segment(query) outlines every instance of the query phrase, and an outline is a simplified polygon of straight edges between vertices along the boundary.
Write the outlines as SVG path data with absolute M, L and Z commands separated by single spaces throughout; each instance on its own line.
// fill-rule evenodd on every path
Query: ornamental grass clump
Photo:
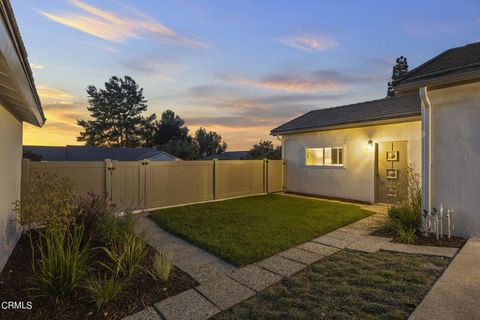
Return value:
M 173 254 L 170 252 L 164 253 L 158 251 L 152 259 L 152 269 L 147 271 L 152 277 L 156 281 L 160 280 L 166 282 L 169 277 L 173 267 Z
M 148 247 L 144 241 L 132 233 L 124 233 L 122 237 L 115 242 L 109 247 L 102 248 L 111 261 L 110 264 L 101 263 L 117 278 L 121 278 L 132 279 L 141 269 L 141 264 L 147 255 L 148 253 Z
M 87 278 L 83 287 L 86 289 L 90 296 L 91 301 L 94 303 L 98 310 L 115 298 L 126 286 L 126 282 L 122 279 L 117 278 L 113 276 L 109 276 L 106 274 L 101 275 L 92 275 Z
M 32 282 L 33 286 L 31 290 L 36 292 L 38 296 L 49 296 L 58 301 L 73 292 L 80 284 L 87 271 L 88 261 L 89 257 L 88 246 L 82 244 L 83 234 L 83 227 L 72 226 L 65 231 L 55 230 L 43 230 L 39 232 L 40 237 L 35 248 L 32 241 L 32 268 L 34 272 L 32 278 Z

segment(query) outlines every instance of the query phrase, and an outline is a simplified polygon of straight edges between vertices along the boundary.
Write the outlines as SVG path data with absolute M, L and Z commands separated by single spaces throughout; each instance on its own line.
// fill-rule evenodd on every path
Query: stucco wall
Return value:
M 284 157 L 286 161 L 286 191 L 296 192 L 372 202 L 375 202 L 375 179 L 374 175 L 375 165 L 375 156 L 374 151 L 367 151 L 367 143 L 370 138 L 375 143 L 389 141 L 408 141 L 408 155 L 409 163 L 413 163 L 419 173 L 421 169 L 421 121 L 413 121 L 404 123 L 379 125 L 373 126 L 306 133 L 284 136 Z M 345 168 L 331 167 L 319 167 L 305 166 L 305 147 L 339 147 L 345 145 L 346 163 Z
M 22 146 L 22 123 L 14 117 L 0 104 L 0 137 L 2 137 L 0 144 L 0 239 L 0 271 L 2 270 L 20 234 L 20 229 L 15 220 L 15 216 L 12 210 L 12 202 L 20 198 L 21 168 Z
M 432 108 L 432 206 L 438 208 L 441 202 L 445 207 L 452 207 L 455 211 L 454 221 L 455 227 L 454 233 L 459 235 L 466 236 L 480 235 L 480 83 L 452 87 L 428 92 Z

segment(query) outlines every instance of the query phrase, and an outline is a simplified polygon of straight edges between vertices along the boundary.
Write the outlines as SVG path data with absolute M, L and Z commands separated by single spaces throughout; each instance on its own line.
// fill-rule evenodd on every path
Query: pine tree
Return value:
M 88 86 L 87 91 L 89 105 L 87 108 L 93 120 L 78 120 L 76 123 L 84 129 L 76 139 L 85 143 L 86 145 L 97 146 L 136 147 L 152 144 L 151 137 L 151 130 L 148 130 L 155 119 L 157 115 L 153 114 L 145 118 L 141 114 L 147 110 L 147 102 L 144 98 L 143 91 L 131 77 L 127 76 L 120 78 L 113 75 L 105 85 L 105 89 L 98 89 L 92 85 Z
M 393 81 L 394 81 L 401 78 L 408 73 L 408 67 L 407 58 L 403 56 L 401 56 L 396 59 L 396 64 L 393 66 L 392 71 L 392 78 L 391 76 L 392 81 L 388 82 L 387 97 L 391 97 L 395 96 L 395 93 L 393 87 Z

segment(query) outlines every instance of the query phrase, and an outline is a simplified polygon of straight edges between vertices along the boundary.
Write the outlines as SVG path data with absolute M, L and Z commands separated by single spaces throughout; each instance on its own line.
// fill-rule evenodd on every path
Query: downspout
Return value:
M 427 111 L 427 118 L 425 123 L 428 128 L 427 134 L 428 136 L 428 147 L 427 154 L 428 158 L 427 171 L 427 188 L 428 192 L 427 203 L 428 216 L 428 220 L 432 213 L 432 151 L 432 120 L 431 122 L 432 114 L 432 108 L 431 103 L 428 96 L 428 88 L 425 86 L 420 88 L 419 92 L 421 100 Z M 429 230 L 424 230 L 425 234 Z

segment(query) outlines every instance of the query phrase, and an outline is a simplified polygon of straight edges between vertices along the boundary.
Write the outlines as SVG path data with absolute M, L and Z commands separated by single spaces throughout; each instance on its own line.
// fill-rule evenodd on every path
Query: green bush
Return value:
M 109 200 L 102 197 L 94 193 L 88 193 L 87 195 L 79 198 L 76 203 L 75 217 L 75 221 L 77 225 L 83 225 L 84 229 L 84 238 L 87 240 L 91 240 L 94 235 L 96 234 L 101 221 L 105 216 L 113 214 L 113 206 Z
M 111 244 L 110 248 L 103 248 L 103 249 L 114 265 L 104 264 L 112 273 L 116 277 L 124 277 L 130 279 L 140 270 L 142 262 L 148 253 L 148 248 L 144 241 L 136 236 L 132 233 L 124 233 L 121 239 L 118 240 Z
M 101 275 L 93 276 L 88 277 L 85 282 L 84 287 L 90 295 L 92 302 L 94 302 L 98 310 L 99 309 L 106 304 L 116 297 L 126 286 L 126 282 L 123 280 L 112 276 L 108 277 L 106 274 L 102 276 Z
M 405 243 L 415 243 L 422 221 L 422 195 L 419 175 L 414 170 L 411 165 L 407 169 L 403 175 L 404 179 L 400 182 L 406 185 L 407 193 L 405 197 L 397 199 L 393 205 L 388 209 L 388 217 L 381 226 L 381 230 L 384 232 L 394 233 L 398 241 Z
M 171 271 L 173 267 L 173 260 L 172 253 L 165 253 L 157 252 L 152 259 L 152 269 L 147 272 L 156 280 L 160 280 L 166 282 L 170 275 Z
M 36 291 L 39 296 L 49 296 L 54 298 L 58 301 L 59 298 L 65 297 L 78 287 L 87 270 L 87 264 L 89 256 L 88 251 L 88 246 L 82 245 L 83 231 L 83 227 L 69 227 L 66 231 L 52 230 L 44 230 L 40 232 L 40 238 L 37 242 L 37 250 L 39 257 L 38 261 L 33 255 L 32 264 L 32 268 L 34 272 L 32 281 L 33 285 L 32 290 Z M 32 242 L 32 253 L 35 249 Z
M 19 215 L 21 224 L 27 227 L 43 225 L 48 229 L 64 231 L 71 224 L 74 214 L 76 206 L 76 189 L 72 180 L 67 178 L 60 178 L 56 175 L 48 173 L 42 173 L 34 172 L 31 176 L 26 191 L 22 196 L 22 200 L 14 202 L 14 209 Z

